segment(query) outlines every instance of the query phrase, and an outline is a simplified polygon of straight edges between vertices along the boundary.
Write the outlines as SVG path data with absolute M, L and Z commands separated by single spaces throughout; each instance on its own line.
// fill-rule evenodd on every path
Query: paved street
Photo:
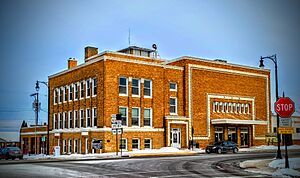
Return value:
M 275 153 L 239 153 L 237 154 L 220 154 L 222 155 L 214 154 L 202 154 L 195 156 L 173 157 L 147 158 L 122 159 L 112 160 L 98 160 L 76 161 L 67 161 L 53 162 L 35 163 L 0 165 L 0 177 L 267 177 L 263 175 L 246 172 L 236 166 L 241 161 L 253 159 L 273 158 Z M 300 156 L 300 153 L 294 152 L 289 155 L 292 156 Z

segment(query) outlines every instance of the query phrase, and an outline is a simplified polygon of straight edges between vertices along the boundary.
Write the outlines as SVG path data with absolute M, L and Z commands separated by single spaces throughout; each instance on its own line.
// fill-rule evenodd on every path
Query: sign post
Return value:
M 120 144 L 121 143 L 122 145 L 122 136 L 123 130 L 122 125 L 121 114 L 112 114 L 111 117 L 111 128 L 112 134 L 116 134 L 116 154 L 118 157 L 118 134 L 122 135 L 121 136 Z M 122 155 L 122 147 L 121 149 L 121 157 Z
M 278 133 L 280 134 L 284 134 L 285 138 L 285 168 L 289 168 L 288 156 L 287 147 L 287 134 L 291 134 L 293 133 L 293 129 L 290 124 L 291 123 L 290 118 L 294 112 L 295 110 L 295 105 L 293 101 L 288 97 L 284 97 L 284 93 L 283 92 L 283 97 L 278 99 L 275 103 L 275 111 L 281 118 L 285 118 L 286 119 L 281 119 L 281 125 L 278 129 Z

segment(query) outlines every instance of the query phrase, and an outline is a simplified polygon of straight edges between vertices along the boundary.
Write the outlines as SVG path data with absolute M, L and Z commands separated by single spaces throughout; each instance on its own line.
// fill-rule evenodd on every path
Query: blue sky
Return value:
M 212 59 L 225 59 L 232 63 L 258 67 L 260 56 L 277 54 L 278 59 L 279 85 L 279 94 L 283 92 L 294 100 L 298 111 L 300 110 L 299 78 L 300 26 L 300 5 L 299 1 L 259 0 L 214 0 L 210 1 L 196 0 L 177 1 L 173 0 L 168 1 L 142 0 L 85 1 L 73 0 L 52 1 L 29 0 L 25 1 L 19 0 L 1 0 L 0 5 L 0 42 L 1 70 L 0 77 L 0 137 L 16 139 L 22 120 L 34 124 L 34 114 L 32 107 L 33 98 L 28 95 L 35 92 L 35 80 L 47 81 L 48 76 L 62 70 L 66 69 L 68 57 L 75 57 L 79 63 L 83 63 L 84 47 L 89 45 L 98 47 L 100 51 L 108 50 L 115 51 L 128 46 L 128 29 L 130 28 L 132 45 L 150 48 L 153 43 L 157 44 L 161 58 L 170 60 L 182 56 L 187 55 Z M 47 121 L 47 88 L 41 84 L 40 95 L 42 105 L 39 120 L 43 122 Z M 275 102 L 274 65 L 271 61 L 265 61 L 265 66 L 272 71 L 271 82 L 272 88 L 272 103 Z

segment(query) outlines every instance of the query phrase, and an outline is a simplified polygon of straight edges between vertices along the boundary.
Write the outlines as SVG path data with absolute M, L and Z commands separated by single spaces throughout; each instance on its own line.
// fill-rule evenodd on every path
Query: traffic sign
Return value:
M 295 110 L 295 105 L 293 101 L 288 97 L 284 97 L 279 99 L 275 102 L 275 112 L 282 118 L 287 118 L 291 117 L 292 113 L 293 114 Z
M 279 126 L 282 127 L 292 127 L 292 122 L 291 118 L 280 118 Z
M 280 134 L 293 134 L 294 132 L 294 128 L 292 127 L 279 127 L 278 132 Z

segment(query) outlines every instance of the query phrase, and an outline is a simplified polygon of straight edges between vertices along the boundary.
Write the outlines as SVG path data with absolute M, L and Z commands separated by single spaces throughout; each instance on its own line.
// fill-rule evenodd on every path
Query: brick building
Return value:
M 103 145 L 102 153 L 116 151 L 116 136 L 111 133 L 111 115 L 121 113 L 123 130 L 122 139 L 120 148 L 124 150 L 145 149 L 156 149 L 166 146 L 171 146 L 181 148 L 188 148 L 192 140 L 201 148 L 212 142 L 219 140 L 232 140 L 243 146 L 259 145 L 264 143 L 266 133 L 270 132 L 271 125 L 270 104 L 270 71 L 268 70 L 233 64 L 230 64 L 223 60 L 209 60 L 193 57 L 184 56 L 171 61 L 154 58 L 156 51 L 148 49 L 131 46 L 117 52 L 106 51 L 98 54 L 98 48 L 90 47 L 85 47 L 85 63 L 78 65 L 76 60 L 71 57 L 68 61 L 68 69 L 49 76 L 50 98 L 50 115 L 49 120 L 50 140 L 50 147 L 60 145 L 62 154 L 71 153 L 88 153 L 101 152 L 92 148 L 93 140 L 101 140 Z
M 47 127 L 46 123 L 43 125 L 33 125 L 27 126 L 22 126 L 20 130 L 20 140 L 21 144 L 20 145 L 20 149 L 22 150 L 23 154 L 42 154 L 40 153 L 46 154 L 47 152 Z

